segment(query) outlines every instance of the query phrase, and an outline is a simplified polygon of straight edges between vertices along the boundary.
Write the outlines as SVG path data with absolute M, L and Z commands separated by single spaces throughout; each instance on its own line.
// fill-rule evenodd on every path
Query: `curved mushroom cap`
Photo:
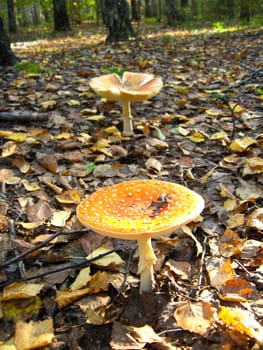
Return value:
M 142 237 L 151 237 L 163 235 L 173 232 L 174 230 L 191 221 L 200 214 L 204 207 L 204 200 L 200 195 L 190 190 L 183 186 L 169 182 L 154 180 L 133 180 L 100 189 L 89 196 L 78 205 L 77 210 L 77 217 L 82 224 L 103 235 L 121 239 L 128 239 L 133 240 Z
M 105 75 L 91 79 L 90 84 L 91 88 L 100 96 L 112 101 L 120 101 L 125 100 L 133 102 L 146 100 L 156 95 L 161 89 L 163 85 L 162 80 L 160 77 L 155 76 L 152 74 L 141 73 L 125 72 L 121 79 L 116 73 Z

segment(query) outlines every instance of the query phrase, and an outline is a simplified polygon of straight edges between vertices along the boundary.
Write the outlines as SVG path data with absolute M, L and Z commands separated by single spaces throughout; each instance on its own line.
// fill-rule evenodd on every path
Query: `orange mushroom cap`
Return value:
M 204 207 L 204 200 L 200 195 L 192 191 L 181 185 L 169 182 L 154 180 L 132 180 L 108 187 L 102 188 L 90 195 L 77 206 L 77 217 L 82 224 L 101 234 L 116 238 L 134 240 L 143 237 L 151 237 L 158 236 L 170 233 L 183 225 L 188 223 L 200 214 Z
M 116 73 L 104 75 L 91 79 L 90 84 L 91 88 L 97 93 L 101 96 L 107 99 L 112 101 L 116 101 L 127 100 L 131 102 L 140 101 L 146 100 L 156 95 L 161 89 L 163 85 L 162 80 L 160 77 L 155 76 L 152 74 L 143 73 L 125 72 L 121 78 Z

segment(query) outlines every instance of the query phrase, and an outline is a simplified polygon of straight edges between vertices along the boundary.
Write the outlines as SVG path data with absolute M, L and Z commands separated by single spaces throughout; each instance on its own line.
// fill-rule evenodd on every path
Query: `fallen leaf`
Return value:
M 41 290 L 44 286 L 44 284 L 38 283 L 18 282 L 16 282 L 4 288 L 2 300 L 7 301 L 13 299 L 21 299 L 33 297 L 39 294 Z
M 206 302 L 191 302 L 189 301 L 184 304 L 176 308 L 174 312 L 174 316 L 177 322 L 178 326 L 185 330 L 198 334 L 202 336 L 208 336 L 209 331 L 212 327 L 215 320 L 215 315 L 214 317 L 215 311 L 212 307 L 210 303 Z
M 239 308 L 221 306 L 218 316 L 226 325 L 232 328 L 238 332 L 245 334 L 250 337 L 254 338 L 262 344 L 263 342 L 263 328 L 257 320 L 255 319 L 254 314 L 246 310 L 243 310 Z
M 27 322 L 21 321 L 17 321 L 15 328 L 14 342 L 17 350 L 24 350 L 41 348 L 48 345 L 52 343 L 52 339 L 54 338 L 53 319 L 49 318 L 42 321 L 35 321 L 37 322 L 31 321 Z

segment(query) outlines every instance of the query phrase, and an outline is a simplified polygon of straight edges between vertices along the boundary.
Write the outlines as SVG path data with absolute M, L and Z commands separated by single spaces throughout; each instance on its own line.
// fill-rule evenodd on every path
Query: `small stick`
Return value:
M 0 263 L 0 268 L 3 268 L 25 257 L 25 256 L 30 254 L 38 250 L 46 245 L 51 241 L 58 236 L 62 234 L 66 234 L 81 233 L 89 232 L 91 230 L 87 229 L 81 229 L 83 230 L 78 230 L 64 231 L 62 230 L 57 232 L 49 237 L 45 240 L 34 247 L 28 249 L 16 256 L 8 260 L 1 264 Z
M 15 226 L 14 224 L 14 220 L 10 219 L 9 221 L 10 237 L 11 242 L 13 242 L 16 236 Z M 18 261 L 17 259 L 18 263 L 19 264 L 17 264 L 19 272 L 21 277 L 25 276 L 25 266 L 23 262 L 24 261 Z M 18 249 L 14 248 L 14 251 L 16 258 L 19 254 Z
M 92 262 L 118 251 L 119 250 L 118 246 L 117 248 L 111 250 L 107 252 L 100 254 L 99 255 L 89 259 L 84 259 L 79 263 L 75 264 L 71 264 L 65 265 L 62 267 L 36 275 L 25 277 L 18 279 L 8 281 L 0 285 L 0 288 L 3 288 L 15 282 L 23 282 L 32 280 L 47 276 L 48 275 L 66 270 L 80 267 L 89 265 Z

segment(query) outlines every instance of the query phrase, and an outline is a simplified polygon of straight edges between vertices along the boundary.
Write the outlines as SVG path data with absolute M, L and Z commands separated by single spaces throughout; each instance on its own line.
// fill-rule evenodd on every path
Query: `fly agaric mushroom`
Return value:
M 91 88 L 99 95 L 104 98 L 111 101 L 120 101 L 122 104 L 123 130 L 123 136 L 129 136 L 133 135 L 133 128 L 130 104 L 131 102 L 144 101 L 156 95 L 161 89 L 163 85 L 161 78 L 153 75 L 154 74 L 139 73 L 125 72 L 122 77 L 114 73 L 113 74 L 103 75 L 99 77 L 91 79 L 90 84 Z
M 82 224 L 102 235 L 125 240 L 138 240 L 139 256 L 138 272 L 140 275 L 140 292 L 150 292 L 154 286 L 153 266 L 157 260 L 152 247 L 150 238 L 171 233 L 178 228 L 188 223 L 200 214 L 204 207 L 204 200 L 200 195 L 179 184 L 164 181 L 146 180 L 135 180 L 123 182 L 115 185 L 102 188 L 90 195 L 79 204 L 77 208 L 77 217 Z

